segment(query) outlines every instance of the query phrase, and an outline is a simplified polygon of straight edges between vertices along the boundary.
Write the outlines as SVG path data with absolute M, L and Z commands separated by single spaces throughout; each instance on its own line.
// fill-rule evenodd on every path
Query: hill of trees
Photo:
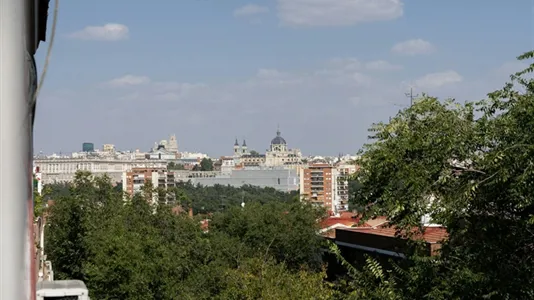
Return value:
M 56 195 L 47 230 L 47 252 L 58 278 L 84 279 L 96 299 L 534 299 L 534 188 L 534 81 L 529 75 L 534 69 L 532 64 L 526 70 L 513 75 L 510 82 L 483 101 L 460 103 L 450 100 L 444 101 L 425 95 L 386 123 L 375 124 L 371 129 L 373 140 L 363 151 L 352 203 L 366 218 L 386 215 L 401 237 L 414 229 L 423 230 L 420 219 L 425 216 L 447 227 L 449 236 L 438 256 L 427 257 L 420 254 L 417 241 L 413 242 L 414 250 L 407 259 L 383 265 L 369 256 L 364 264 L 354 265 L 344 259 L 335 246 L 325 244 L 316 234 L 317 222 L 323 212 L 297 200 L 291 195 L 249 187 L 238 189 L 223 187 L 204 188 L 187 184 L 178 187 L 182 201 L 191 203 L 197 212 L 214 211 L 208 233 L 202 230 L 197 219 L 175 214 L 166 206 L 151 207 L 140 194 L 128 202 L 123 202 L 121 191 L 113 188 L 107 178 L 92 178 L 88 173 L 78 173 L 75 183 Z M 325 281 L 325 266 L 321 259 L 322 249 L 330 249 L 347 269 L 346 277 L 331 282 Z M 521 55 L 520 60 L 533 59 L 534 51 Z M 238 205 L 243 198 L 247 204 L 243 209 Z

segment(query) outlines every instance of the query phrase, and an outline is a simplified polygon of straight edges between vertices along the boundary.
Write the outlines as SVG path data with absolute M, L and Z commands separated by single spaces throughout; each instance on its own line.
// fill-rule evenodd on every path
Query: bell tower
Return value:
M 242 152 L 241 150 L 242 155 L 244 155 L 248 154 L 248 148 L 246 142 L 246 140 L 243 140 L 243 143 L 241 148 Z
M 241 151 L 239 143 L 237 138 L 235 139 L 234 148 L 234 156 L 238 157 L 241 156 L 240 149 Z

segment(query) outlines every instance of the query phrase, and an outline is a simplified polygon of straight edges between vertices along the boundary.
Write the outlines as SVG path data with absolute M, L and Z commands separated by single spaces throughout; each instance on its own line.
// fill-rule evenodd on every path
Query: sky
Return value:
M 35 130 L 35 152 L 51 153 L 81 151 L 82 142 L 93 142 L 98 148 L 107 143 L 115 144 L 118 149 L 147 151 L 158 141 L 175 134 L 181 151 L 198 151 L 214 156 L 231 155 L 235 139 L 246 140 L 249 148 L 261 152 L 268 148 L 279 127 L 290 148 L 300 148 L 305 155 L 355 154 L 368 140 L 368 129 L 372 123 L 386 120 L 411 102 L 404 94 L 412 89 L 414 94 L 426 93 L 443 99 L 452 97 L 461 102 L 482 99 L 488 93 L 503 86 L 510 74 L 521 69 L 522 65 L 515 57 L 534 48 L 534 13 L 532 0 L 499 1 L 357 0 L 261 0 L 257 1 L 175 0 L 141 1 L 137 0 L 60 1 L 56 38 L 46 79 L 38 102 Z M 35 59 L 42 68 L 48 43 L 42 43 Z

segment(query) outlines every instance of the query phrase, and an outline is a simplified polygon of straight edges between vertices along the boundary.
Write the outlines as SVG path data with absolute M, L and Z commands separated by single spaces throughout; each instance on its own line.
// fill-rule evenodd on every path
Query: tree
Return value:
M 366 216 L 386 215 L 398 229 L 421 228 L 421 217 L 428 214 L 434 222 L 446 225 L 449 235 L 439 256 L 431 258 L 412 257 L 401 272 L 385 272 L 381 281 L 366 280 L 364 285 L 370 293 L 386 288 L 397 299 L 529 299 L 534 297 L 534 279 L 530 275 L 534 270 L 534 259 L 532 241 L 534 237 L 534 202 L 531 196 L 531 185 L 534 180 L 534 171 L 530 166 L 534 165 L 534 81 L 523 75 L 534 70 L 534 64 L 524 71 L 513 75 L 505 87 L 488 95 L 488 99 L 475 103 L 469 102 L 462 105 L 450 100 L 443 103 L 434 98 L 424 95 L 411 107 L 402 111 L 387 124 L 380 123 L 372 128 L 374 143 L 367 145 L 362 157 L 358 179 L 362 184 L 356 199 L 359 205 L 367 207 Z M 532 59 L 534 52 L 528 52 L 519 59 Z
M 244 208 L 238 207 L 232 207 L 223 213 L 215 214 L 210 223 L 210 233 L 223 233 L 236 238 L 256 251 L 270 254 L 279 262 L 283 262 L 293 269 L 298 269 L 304 266 L 314 269 L 321 268 L 321 250 L 322 240 L 317 234 L 318 227 L 317 220 L 324 216 L 325 212 L 307 204 L 298 202 L 290 204 L 271 202 L 263 205 L 257 202 L 247 204 Z
M 349 178 L 348 183 L 349 203 L 351 207 L 349 208 L 354 209 L 358 210 L 356 211 L 361 211 L 363 207 L 358 206 L 356 203 L 355 198 L 359 191 L 361 187 L 361 183 L 357 180 L 354 178 Z
M 255 151 L 256 150 L 251 150 L 250 153 L 251 156 L 259 156 L 260 155 L 259 152 Z
M 167 166 L 167 169 L 170 170 L 185 170 L 185 168 L 183 164 L 177 164 L 173 162 L 169 162 Z
M 207 158 L 203 158 L 200 163 L 200 170 L 203 171 L 213 171 L 213 161 L 211 159 Z
M 113 214 L 109 213 L 101 215 L 97 213 L 102 207 L 106 207 L 105 212 L 111 212 L 122 204 L 122 194 L 115 193 L 108 177 L 94 177 L 88 172 L 80 171 L 76 173 L 74 182 L 70 187 L 69 195 L 62 195 L 55 199 L 55 203 L 51 208 L 48 222 L 50 226 L 46 232 L 47 255 L 54 263 L 55 276 L 59 279 L 77 279 L 86 280 L 86 275 L 83 266 L 91 255 L 90 248 L 85 237 L 90 234 L 104 220 Z
M 298 195 L 298 191 L 294 191 L 289 193 L 280 191 L 273 188 L 261 188 L 256 186 L 246 185 L 240 187 L 236 187 L 219 185 L 210 186 L 194 185 L 189 182 L 181 182 L 177 184 L 178 189 L 184 192 L 192 205 L 195 212 L 215 212 L 220 210 L 221 203 L 227 207 L 240 206 L 243 199 L 246 203 L 260 202 L 259 203 L 279 202 L 290 203 L 299 201 L 298 197 L 294 197 Z

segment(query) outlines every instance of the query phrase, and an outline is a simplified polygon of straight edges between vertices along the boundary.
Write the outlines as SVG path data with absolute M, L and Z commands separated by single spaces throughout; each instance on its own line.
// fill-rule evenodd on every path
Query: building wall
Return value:
M 283 169 L 275 169 L 273 170 L 234 170 L 231 174 L 221 175 L 215 177 L 193 178 L 187 178 L 194 184 L 199 184 L 207 186 L 212 186 L 217 184 L 238 187 L 245 185 L 252 185 L 262 187 L 270 187 L 280 191 L 284 191 L 286 192 L 298 190 L 299 186 L 298 174 L 295 170 Z
M 301 156 L 300 150 L 296 149 L 292 150 L 287 150 L 285 145 L 275 145 L 278 146 L 284 146 L 280 149 L 276 148 L 266 152 L 265 157 L 265 166 L 271 167 L 273 166 L 296 165 L 300 163 L 302 159 L 302 154 Z
M 336 167 L 336 175 L 337 177 L 335 181 L 335 185 L 336 185 L 335 189 L 334 204 L 335 212 L 339 212 L 348 210 L 349 194 L 349 186 L 348 182 L 351 176 L 356 172 L 357 168 L 355 165 L 340 165 Z
M 42 184 L 48 184 L 56 182 L 73 182 L 75 174 L 78 170 L 84 171 L 88 171 L 96 175 L 102 175 L 107 174 L 113 182 L 118 182 L 122 181 L 122 173 L 134 168 L 138 168 L 155 167 L 155 168 L 166 167 L 168 162 L 156 160 L 129 160 L 107 159 L 87 159 L 65 158 L 59 159 L 38 159 L 34 160 L 34 165 L 39 168 L 42 175 Z

